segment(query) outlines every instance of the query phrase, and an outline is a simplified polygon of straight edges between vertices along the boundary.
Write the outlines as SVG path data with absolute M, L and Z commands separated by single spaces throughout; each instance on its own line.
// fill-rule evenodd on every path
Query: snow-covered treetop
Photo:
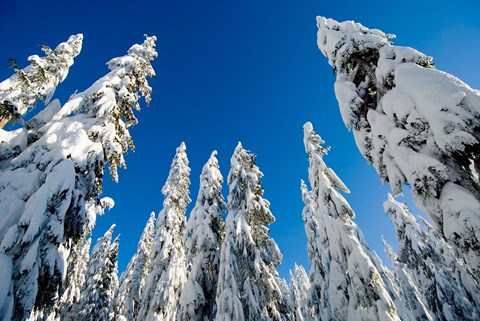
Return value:
M 269 201 L 261 197 L 263 194 L 263 189 L 261 186 L 261 180 L 263 174 L 255 163 L 256 155 L 243 148 L 242 144 L 239 142 L 231 159 L 231 167 L 228 178 L 229 191 L 228 202 L 230 211 L 241 211 L 247 221 L 251 226 L 254 239 L 258 241 L 257 246 L 261 246 L 264 242 L 271 243 L 266 226 L 275 222 L 275 218 L 269 208 L 270 204 Z M 281 259 L 281 255 L 278 251 L 274 251 L 279 253 L 280 257 L 275 257 L 274 260 L 278 265 Z
M 132 110 L 140 110 L 139 100 L 140 96 L 144 96 L 147 103 L 151 101 L 151 89 L 146 78 L 156 75 L 150 62 L 158 55 L 155 49 L 156 36 L 146 37 L 142 45 L 136 44 L 130 48 L 127 55 L 110 60 L 107 66 L 112 70 L 85 91 L 72 96 L 59 113 L 54 116 L 53 120 L 59 120 L 63 117 L 67 117 L 73 114 L 81 114 L 92 121 L 81 120 L 89 125 L 88 132 L 89 139 L 102 144 L 109 171 L 114 181 L 118 180 L 117 167 L 126 167 L 124 155 L 130 147 L 133 151 L 135 147 L 128 128 L 138 122 Z
M 319 16 L 317 17 L 318 35 L 318 46 L 321 51 L 328 60 L 329 64 L 336 69 L 341 69 L 344 60 L 354 53 L 362 52 L 366 53 L 372 49 L 377 49 L 390 44 L 389 40 L 395 37 L 394 35 L 386 34 L 380 30 L 376 29 L 368 29 L 361 24 L 351 21 L 338 22 L 332 19 Z
M 144 228 L 137 246 L 137 252 L 138 252 L 142 254 L 144 253 L 148 253 L 150 252 L 151 244 L 153 241 L 153 237 L 155 229 L 155 220 L 156 220 L 154 211 L 152 212 Z M 138 257 L 138 253 L 136 254 Z
M 95 253 L 99 252 L 102 247 L 106 248 L 110 248 L 110 245 L 106 246 L 104 245 L 106 244 L 110 244 L 112 239 L 114 228 L 115 230 L 116 225 L 114 224 L 112 224 L 110 228 L 104 233 L 104 235 L 97 239 L 97 241 L 95 245 L 92 250 L 92 255 Z
M 388 214 L 392 221 L 395 225 L 397 233 L 400 238 L 405 238 L 410 239 L 414 242 L 407 242 L 417 253 L 421 252 L 419 248 L 423 243 L 423 240 L 426 236 L 424 231 L 420 227 L 414 217 L 408 210 L 405 204 L 398 202 L 389 192 L 388 198 L 383 204 L 385 212 Z M 416 239 L 416 241 L 412 240 Z
M 120 67 L 124 67 L 125 68 L 124 72 L 135 78 L 129 80 L 136 85 L 136 91 L 140 91 L 145 98 L 148 105 L 151 101 L 151 96 L 152 89 L 146 80 L 147 76 L 151 77 L 155 76 L 155 72 L 150 62 L 156 58 L 158 54 L 155 49 L 155 43 L 157 39 L 155 36 L 149 36 L 145 35 L 145 40 L 142 45 L 136 44 L 131 47 L 128 51 L 128 55 L 126 56 L 112 59 L 107 64 L 110 69 L 114 70 Z M 140 110 L 140 107 L 138 103 L 138 96 L 133 94 L 133 97 L 128 96 L 124 97 L 126 101 L 134 106 L 136 110 Z M 136 124 L 136 118 L 131 120 Z
M 223 229 L 223 221 L 220 215 L 228 208 L 223 198 L 222 191 L 223 177 L 220 171 L 217 156 L 217 151 L 213 151 L 209 159 L 204 166 L 200 178 L 200 185 L 195 207 L 192 211 L 186 227 L 186 235 L 190 236 L 186 242 L 188 255 L 193 255 L 196 250 L 206 251 L 205 247 L 215 247 L 208 250 L 215 250 L 221 240 L 219 239 Z M 197 244 L 198 241 L 202 244 Z
M 387 34 L 377 29 L 369 29 L 358 23 L 351 21 L 338 22 L 324 17 L 317 17 L 317 24 L 318 28 L 317 43 L 320 50 L 334 69 L 338 80 L 335 86 L 335 91 L 338 99 L 343 120 L 348 128 L 368 125 L 362 118 L 366 118 L 366 111 L 364 107 L 375 108 L 377 100 L 372 98 L 376 95 L 382 95 L 394 86 L 393 79 L 393 71 L 399 63 L 412 62 L 425 67 L 433 67 L 432 58 L 425 55 L 412 48 L 393 46 L 389 40 L 396 36 Z M 356 92 L 354 86 L 366 89 Z M 348 80 L 347 84 L 342 82 Z
M 223 177 L 220 171 L 217 156 L 217 152 L 216 150 L 211 153 L 211 155 L 209 159 L 202 169 L 200 185 L 200 190 L 197 199 L 197 203 L 203 204 L 208 200 L 212 200 L 218 197 L 221 193 L 222 185 L 223 181 Z
M 354 212 L 343 197 L 337 190 L 349 193 L 349 190 L 333 170 L 326 166 L 325 162 L 323 160 L 323 156 L 327 154 L 329 147 L 323 147 L 324 142 L 319 135 L 315 134 L 312 123 L 308 122 L 304 124 L 304 143 L 310 164 L 309 169 L 309 179 L 313 193 L 317 196 L 324 190 L 331 190 L 326 194 L 330 194 L 337 207 L 339 214 L 347 214 L 352 217 L 355 215 Z M 302 193 L 304 198 L 306 197 L 305 188 L 306 187 L 302 181 Z
M 83 38 L 83 34 L 71 35 L 66 42 L 61 43 L 53 50 L 46 46 L 40 47 L 47 56 L 41 57 L 34 55 L 27 58 L 31 65 L 21 69 L 13 59 L 11 61 L 12 67 L 16 73 L 4 81 L 0 83 L 0 118 L 8 120 L 13 117 L 15 119 L 19 117 L 24 116 L 29 108 L 34 107 L 35 103 L 41 99 L 46 105 L 51 98 L 57 85 L 65 79 L 68 73 L 69 67 L 73 65 L 74 59 L 81 51 Z
M 189 191 L 190 181 L 189 177 L 190 171 L 189 163 L 186 152 L 186 146 L 184 142 L 176 149 L 176 153 L 174 157 L 168 177 L 165 184 L 162 189 L 162 193 L 166 196 L 163 204 L 164 208 L 168 208 L 174 206 L 185 209 L 187 205 L 191 200 L 189 196 Z

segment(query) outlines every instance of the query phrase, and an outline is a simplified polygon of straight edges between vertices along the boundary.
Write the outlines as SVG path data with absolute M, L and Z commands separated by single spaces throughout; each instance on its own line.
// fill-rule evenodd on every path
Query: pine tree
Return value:
M 309 179 L 312 190 L 308 192 L 304 191 L 304 199 L 308 199 L 305 212 L 315 217 L 318 226 L 306 225 L 307 235 L 312 234 L 307 239 L 316 243 L 308 247 L 320 252 L 312 253 L 315 257 L 312 261 L 310 304 L 317 304 L 311 319 L 328 320 L 399 320 L 395 305 L 387 290 L 380 274 L 376 268 L 371 254 L 360 230 L 352 220 L 354 213 L 350 206 L 338 191 L 349 192 L 346 187 L 333 171 L 327 167 L 322 158 L 329 149 L 321 146 L 324 142 L 313 130 L 312 123 L 305 123 L 304 128 L 304 142 L 309 161 Z M 322 265 L 317 268 L 312 264 Z
M 219 270 L 219 259 L 220 245 L 223 237 L 224 223 L 221 217 L 222 213 L 227 209 L 222 193 L 223 178 L 220 172 L 215 150 L 203 168 L 200 178 L 200 186 L 196 204 L 191 213 L 186 228 L 186 244 L 187 260 L 190 264 L 189 275 L 180 298 L 179 315 L 178 320 L 194 320 L 198 321 L 207 320 L 214 320 L 216 309 L 215 301 L 217 288 L 217 281 Z
M 35 54 L 27 58 L 31 65 L 21 69 L 14 59 L 10 59 L 11 66 L 15 73 L 14 75 L 0 83 L 0 129 L 9 121 L 15 121 L 26 114 L 29 108 L 33 108 L 38 100 L 40 100 L 47 104 L 51 98 L 58 84 L 64 80 L 67 76 L 69 69 L 74 64 L 74 59 L 81 51 L 83 34 L 71 35 L 68 40 L 60 44 L 53 50 L 46 46 L 40 47 L 46 56 L 42 58 Z
M 108 321 L 112 319 L 111 307 L 115 292 L 118 286 L 118 270 L 117 266 L 118 248 L 118 236 L 112 243 L 112 236 L 115 225 L 113 225 L 102 237 L 98 239 L 92 251 L 87 270 L 86 279 L 79 299 L 72 308 L 73 313 L 62 317 L 65 320 L 100 321 Z
M 85 91 L 75 95 L 58 111 L 58 103 L 49 105 L 48 110 L 36 118 L 31 131 L 22 136 L 26 147 L 22 152 L 2 166 L 0 173 L 0 195 L 8 195 L 10 202 L 0 202 L 0 212 L 5 213 L 4 220 L 8 225 L 2 227 L 0 253 L 9 256 L 12 261 L 13 320 L 25 320 L 34 309 L 39 310 L 51 309 L 60 297 L 58 293 L 67 270 L 68 256 L 80 251 L 81 244 L 94 226 L 96 215 L 101 214 L 107 206 L 113 206 L 112 199 L 101 198 L 104 166 L 108 165 L 112 178 L 117 181 L 117 166 L 125 166 L 123 154 L 133 147 L 133 141 L 129 133 L 129 127 L 137 122 L 132 109 L 139 109 L 138 99 L 142 94 L 149 103 L 151 90 L 146 78 L 155 74 L 149 62 L 156 57 L 155 37 L 147 37 L 143 44 L 131 46 L 126 56 L 113 59 L 109 62 L 110 72 Z
M 299 321 L 305 321 L 312 320 L 309 318 L 308 303 L 308 295 L 310 288 L 310 283 L 309 278 L 303 266 L 295 264 L 293 272 L 290 270 L 290 295 L 293 305 L 293 312 L 295 316 L 294 320 Z
M 269 202 L 262 198 L 263 191 L 260 180 L 263 175 L 255 164 L 255 155 L 251 154 L 239 143 L 231 159 L 231 167 L 228 178 L 229 191 L 228 200 L 228 214 L 226 219 L 225 236 L 221 249 L 220 266 L 216 299 L 217 307 L 216 321 L 248 320 L 281 320 L 288 317 L 289 311 L 284 311 L 285 304 L 282 296 L 281 281 L 275 268 L 280 264 L 282 256 L 274 240 L 269 237 L 267 225 L 273 223 L 275 219 L 269 208 Z
M 310 277 L 310 286 L 306 302 L 307 314 L 307 320 L 314 320 L 322 318 L 329 318 L 328 314 L 324 314 L 328 312 L 328 305 L 323 304 L 327 302 L 321 298 L 326 296 L 324 292 L 326 288 L 325 281 L 326 274 L 328 270 L 323 259 L 326 256 L 325 249 L 320 241 L 319 233 L 320 229 L 319 221 L 316 214 L 316 204 L 313 193 L 309 191 L 307 186 L 302 179 L 301 184 L 302 200 L 303 198 L 304 206 L 302 213 L 302 217 L 304 222 L 307 239 L 307 252 L 311 264 L 311 268 L 309 273 Z
M 163 208 L 158 216 L 156 233 L 153 245 L 151 262 L 142 297 L 141 305 L 138 316 L 138 320 L 152 321 L 156 320 L 175 321 L 177 316 L 177 308 L 181 291 L 187 275 L 187 266 L 184 242 L 186 221 L 185 214 L 187 205 L 190 201 L 189 194 L 190 182 L 189 178 L 190 170 L 186 153 L 186 147 L 183 142 L 177 149 L 173 160 L 168 178 L 162 190 L 164 197 Z
M 480 316 L 480 298 L 477 284 L 461 263 L 456 260 L 451 249 L 442 238 L 430 235 L 420 226 L 404 204 L 399 203 L 390 196 L 383 206 L 395 225 L 398 243 L 398 253 L 395 257 L 395 264 L 400 267 L 397 271 L 401 274 L 404 270 L 414 279 L 414 283 L 418 285 L 418 290 L 422 296 L 424 304 L 429 310 L 434 320 L 478 320 Z
M 389 181 L 394 195 L 402 194 L 402 185 L 409 184 L 417 207 L 426 213 L 440 233 L 455 250 L 457 255 L 463 258 L 479 282 L 480 268 L 480 183 L 478 177 L 480 166 L 480 92 L 472 89 L 455 77 L 434 69 L 432 59 L 411 48 L 395 46 L 389 41 L 394 37 L 376 29 L 369 29 L 353 21 L 339 22 L 318 16 L 318 46 L 336 73 L 335 91 L 344 122 L 353 132 L 357 145 L 363 156 L 373 165 L 383 181 Z
M 139 311 L 141 296 L 149 268 L 152 247 L 155 229 L 155 214 L 152 212 L 148 221 L 147 222 L 139 241 L 136 252 L 128 264 L 126 270 L 122 274 L 119 283 L 119 288 L 118 292 L 115 296 L 114 304 L 115 320 L 137 320 L 137 316 Z
M 400 262 L 397 256 L 390 245 L 384 240 L 385 251 L 393 266 L 393 274 L 399 289 L 400 296 L 405 305 L 409 315 L 409 320 L 433 320 L 433 319 L 428 309 L 423 302 L 423 297 L 415 283 L 415 279 L 410 274 L 405 264 Z
M 64 286 L 64 290 L 56 307 L 55 316 L 57 320 L 62 320 L 68 316 L 71 316 L 72 308 L 80 298 L 81 292 L 84 285 L 90 256 L 91 238 L 88 238 L 81 246 L 79 251 L 69 256 L 68 261 L 68 267 Z

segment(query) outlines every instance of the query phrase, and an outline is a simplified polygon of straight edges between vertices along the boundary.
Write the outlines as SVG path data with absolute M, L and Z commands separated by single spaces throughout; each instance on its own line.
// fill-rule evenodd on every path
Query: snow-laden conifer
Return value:
M 137 320 L 137 316 L 139 311 L 142 291 L 145 284 L 145 280 L 148 272 L 155 229 L 155 215 L 153 211 L 148 220 L 138 243 L 136 252 L 129 262 L 125 271 L 121 275 L 119 283 L 119 288 L 114 300 L 114 306 L 115 320 Z
M 85 282 L 80 295 L 80 299 L 76 302 L 72 308 L 73 313 L 62 316 L 62 320 L 101 321 L 106 321 L 111 320 L 113 315 L 111 310 L 113 298 L 118 286 L 118 270 L 117 266 L 118 248 L 118 236 L 112 243 L 112 236 L 115 225 L 113 225 L 102 237 L 98 239 L 93 249 L 88 264 Z
M 228 214 L 226 220 L 225 235 L 221 250 L 220 265 L 216 300 L 217 306 L 216 321 L 250 320 L 281 320 L 287 318 L 291 311 L 284 311 L 285 306 L 280 285 L 281 281 L 275 268 L 280 264 L 282 256 L 274 240 L 268 236 L 269 230 L 267 226 L 276 220 L 269 209 L 269 202 L 262 198 L 263 191 L 260 180 L 263 175 L 255 164 L 255 155 L 246 151 L 239 142 L 231 159 L 231 167 L 228 178 L 229 191 L 228 200 Z
M 47 104 L 51 98 L 58 84 L 64 80 L 67 76 L 69 69 L 74 64 L 74 59 L 81 51 L 83 34 L 71 35 L 66 42 L 61 43 L 53 50 L 46 46 L 40 47 L 45 54 L 44 58 L 34 55 L 28 57 L 29 65 L 22 70 L 14 59 L 11 59 L 11 66 L 15 73 L 14 75 L 0 83 L 0 129 L 9 121 L 15 121 L 27 113 L 28 108 L 33 108 L 38 100 L 40 100 Z
M 333 171 L 327 167 L 323 160 L 323 156 L 327 153 L 328 148 L 322 147 L 323 141 L 314 131 L 311 123 L 305 123 L 304 128 L 304 142 L 309 161 L 309 179 L 312 190 L 307 192 L 303 186 L 304 199 L 307 198 L 305 214 L 315 216 L 318 226 L 306 225 L 307 234 L 314 234 L 307 237 L 308 241 L 317 243 L 308 247 L 320 252 L 309 254 L 314 256 L 310 278 L 311 285 L 309 306 L 314 305 L 312 319 L 319 320 L 400 320 L 394 303 L 387 290 L 380 274 L 376 268 L 371 254 L 360 230 L 352 220 L 354 212 L 339 191 L 349 192 L 346 187 Z M 320 264 L 317 269 L 313 264 Z
M 326 301 L 321 299 L 327 295 L 323 293 L 326 289 L 325 282 L 325 277 L 328 270 L 323 259 L 326 255 L 324 246 L 320 241 L 319 233 L 320 229 L 319 220 L 316 215 L 317 207 L 313 192 L 309 191 L 307 186 L 303 180 L 301 182 L 301 190 L 304 207 L 302 212 L 302 216 L 304 223 L 307 240 L 307 251 L 311 266 L 309 274 L 310 276 L 310 286 L 305 307 L 308 311 L 308 315 L 307 320 L 314 320 L 320 318 L 328 311 L 328 306 L 320 305 Z
M 18 155 L 0 164 L 0 211 L 2 215 L 0 229 L 0 252 L 10 257 L 13 263 L 12 272 L 14 305 L 13 320 L 24 320 L 34 308 L 43 309 L 54 305 L 67 270 L 68 256 L 80 250 L 79 246 L 95 224 L 96 215 L 103 213 L 105 207 L 113 205 L 112 199 L 100 199 L 104 167 L 108 165 L 112 178 L 117 181 L 117 166 L 125 166 L 123 155 L 134 145 L 128 128 L 136 122 L 132 109 L 139 109 L 138 100 L 142 94 L 149 103 L 151 90 L 146 78 L 155 74 L 149 62 L 156 57 L 155 37 L 147 37 L 143 44 L 131 46 L 126 56 L 113 59 L 108 64 L 111 71 L 85 91 L 74 95 L 61 109 L 58 103 L 52 102 L 46 112 L 35 118 L 34 130 L 23 128 L 23 134 L 6 142 L 24 146 Z
M 200 176 L 200 185 L 197 199 L 186 226 L 186 253 L 190 268 L 186 282 L 179 301 L 179 316 L 177 320 L 191 321 L 215 320 L 216 306 L 215 302 L 219 269 L 219 259 L 220 245 L 223 237 L 224 223 L 221 216 L 226 209 L 226 205 L 222 193 L 223 178 L 220 172 L 215 150 L 205 165 Z
M 389 194 L 389 198 L 384 204 L 385 209 L 395 225 L 398 244 L 398 252 L 393 263 L 399 267 L 395 270 L 401 279 L 411 276 L 422 297 L 424 304 L 430 312 L 434 320 L 478 320 L 480 316 L 480 298 L 477 284 L 463 265 L 455 258 L 451 249 L 440 236 L 435 238 L 434 231 L 428 232 L 421 227 L 405 205 L 398 202 Z M 403 276 L 403 272 L 409 276 Z
M 308 276 L 303 266 L 295 264 L 293 272 L 290 270 L 290 297 L 292 301 L 293 307 L 294 320 L 299 321 L 306 321 L 310 320 L 309 316 L 308 305 L 308 295 L 310 288 L 310 281 Z
M 141 305 L 137 320 L 154 321 L 158 320 L 167 321 L 176 321 L 177 315 L 178 301 L 187 276 L 187 266 L 184 241 L 185 237 L 186 217 L 186 206 L 190 202 L 189 193 L 190 180 L 189 178 L 190 170 L 186 152 L 186 147 L 183 142 L 176 151 L 167 180 L 162 190 L 164 196 L 163 209 L 158 215 L 156 232 L 153 244 L 152 255 L 149 272 L 146 279 L 141 301 Z
M 392 268 L 393 278 L 398 288 L 398 292 L 407 312 L 409 320 L 434 320 L 429 310 L 425 305 L 423 301 L 423 297 L 419 290 L 414 278 L 410 274 L 405 264 L 399 261 L 391 246 L 384 240 L 385 251 L 393 266 Z
M 480 185 L 478 176 L 480 165 L 480 93 L 453 76 L 434 69 L 432 59 L 411 48 L 395 46 L 389 41 L 394 37 L 376 29 L 369 29 L 351 21 L 340 22 L 318 16 L 318 46 L 336 73 L 335 92 L 343 119 L 347 127 L 352 130 L 358 147 L 365 158 L 373 165 L 383 181 L 389 181 L 394 195 L 402 193 L 402 185 L 407 184 L 411 186 L 414 201 L 418 208 L 425 212 L 446 240 L 466 262 L 476 276 L 480 275 Z
M 63 288 L 64 288 L 56 307 L 54 314 L 56 320 L 61 320 L 72 314 L 72 308 L 80 298 L 81 291 L 84 285 L 90 256 L 91 238 L 87 238 L 80 247 L 80 251 L 74 253 L 68 257 L 68 267 Z

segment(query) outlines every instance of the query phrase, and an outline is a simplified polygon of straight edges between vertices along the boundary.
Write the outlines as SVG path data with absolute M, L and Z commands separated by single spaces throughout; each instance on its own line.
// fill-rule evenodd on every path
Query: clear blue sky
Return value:
M 285 257 L 279 271 L 285 278 L 295 262 L 308 265 L 305 236 L 301 213 L 303 206 L 299 189 L 300 179 L 306 180 L 308 164 L 302 141 L 302 125 L 309 120 L 332 149 L 325 161 L 344 181 L 352 192 L 347 198 L 357 213 L 356 223 L 362 228 L 371 248 L 383 256 L 382 233 L 390 242 L 394 239 L 392 226 L 381 208 L 389 188 L 381 185 L 375 172 L 362 158 L 353 142 L 353 138 L 342 122 L 333 90 L 334 76 L 331 68 L 316 46 L 316 16 L 321 15 L 340 20 L 355 20 L 371 28 L 376 28 L 398 35 L 395 44 L 413 47 L 433 57 L 437 67 L 457 76 L 475 88 L 480 88 L 480 3 L 476 0 L 442 1 L 321 1 L 246 0 L 242 1 L 146 1 L 142 0 L 62 1 L 1 0 L 0 5 L 0 79 L 8 78 L 11 71 L 6 68 L 8 57 L 14 57 L 21 66 L 26 66 L 26 57 L 39 52 L 38 45 L 43 44 L 54 47 L 72 34 L 84 33 L 83 51 L 77 58 L 66 81 L 58 87 L 56 95 L 63 102 L 76 90 L 82 91 L 108 71 L 105 64 L 111 58 L 124 55 L 131 44 L 143 42 L 143 34 L 156 35 L 159 55 L 153 65 L 158 75 L 149 82 L 154 89 L 152 105 L 138 114 L 139 124 L 131 132 L 138 150 L 127 157 L 128 171 L 120 171 L 119 185 L 106 180 L 104 195 L 113 197 L 116 202 L 115 208 L 99 219 L 94 234 L 94 240 L 113 223 L 117 224 L 116 232 L 121 234 L 119 264 L 121 272 L 135 251 L 138 239 L 151 211 L 160 212 L 164 198 L 161 193 L 176 147 L 185 140 L 192 170 L 191 198 L 195 200 L 198 187 L 198 177 L 212 150 L 217 149 L 222 173 L 227 177 L 230 157 L 238 141 L 257 155 L 258 165 L 264 174 L 263 187 L 277 221 L 269 227 Z

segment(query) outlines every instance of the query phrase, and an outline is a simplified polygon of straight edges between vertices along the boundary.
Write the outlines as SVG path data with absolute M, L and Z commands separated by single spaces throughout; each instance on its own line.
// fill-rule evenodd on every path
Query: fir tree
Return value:
M 181 291 L 187 275 L 187 267 L 184 242 L 186 221 L 185 214 L 187 205 L 190 201 L 189 194 L 190 182 L 189 178 L 190 170 L 187 157 L 185 144 L 183 142 L 177 149 L 171 167 L 169 175 L 162 191 L 165 197 L 162 211 L 158 214 L 156 234 L 153 244 L 150 268 L 142 296 L 141 306 L 138 316 L 138 320 L 152 321 L 156 320 L 175 321 L 177 316 L 177 308 Z
M 307 239 L 307 252 L 311 265 L 310 274 L 310 286 L 306 302 L 307 314 L 308 315 L 307 320 L 313 320 L 321 318 L 322 313 L 327 313 L 328 309 L 328 305 L 321 305 L 327 302 L 321 298 L 326 296 L 324 292 L 326 288 L 325 283 L 325 279 L 328 268 L 325 265 L 323 258 L 326 257 L 325 249 L 320 241 L 319 234 L 320 228 L 319 221 L 316 215 L 316 205 L 313 193 L 309 191 L 307 186 L 302 179 L 301 184 L 302 200 L 303 198 L 304 206 L 302 213 L 302 217 L 304 222 Z M 323 315 L 328 321 L 328 313 L 327 316 Z
M 129 127 L 137 122 L 132 109 L 139 109 L 138 98 L 143 94 L 149 103 L 151 90 L 146 78 L 155 74 L 149 62 L 156 57 L 155 37 L 147 37 L 143 45 L 133 45 L 126 56 L 113 59 L 109 62 L 110 72 L 85 91 L 75 95 L 60 109 L 58 104 L 50 104 L 48 110 L 37 117 L 31 127 L 26 127 L 21 135 L 22 145 L 26 147 L 14 158 L 2 164 L 0 172 L 0 194 L 12 202 L 0 201 L 0 212 L 4 214 L 1 235 L 0 253 L 9 256 L 12 261 L 13 320 L 25 320 L 34 309 L 39 310 L 51 309 L 60 297 L 58 293 L 68 268 L 68 257 L 80 251 L 81 245 L 94 226 L 96 215 L 101 214 L 107 206 L 113 206 L 113 200 L 101 197 L 104 166 L 108 165 L 112 178 L 117 181 L 117 166 L 126 166 L 123 156 L 129 148 L 133 148 L 133 141 L 129 133 Z
M 223 237 L 224 223 L 220 215 L 227 209 L 221 192 L 223 182 L 223 178 L 220 172 L 215 150 L 203 168 L 200 178 L 200 186 L 196 204 L 191 213 L 186 228 L 186 242 L 187 260 L 190 264 L 189 275 L 180 298 L 179 316 L 178 320 L 214 320 L 216 311 L 215 299 L 217 288 L 217 281 L 219 270 L 219 259 L 220 245 Z
M 115 225 L 113 225 L 97 242 L 93 249 L 88 265 L 85 283 L 81 292 L 80 298 L 72 308 L 73 313 L 67 316 L 62 316 L 65 320 L 100 321 L 107 321 L 112 319 L 112 314 L 111 310 L 113 298 L 118 286 L 118 279 L 117 275 L 118 271 L 117 265 L 118 249 L 118 236 L 112 243 L 112 235 Z
M 228 214 L 226 219 L 225 236 L 221 249 L 220 266 L 217 293 L 217 312 L 216 321 L 251 320 L 280 320 L 287 317 L 290 311 L 284 311 L 285 304 L 282 296 L 281 281 L 275 268 L 280 264 L 282 256 L 275 242 L 268 235 L 269 230 L 267 226 L 275 220 L 269 208 L 269 202 L 262 198 L 263 191 L 260 180 L 263 175 L 255 164 L 255 155 L 251 154 L 239 143 L 231 159 L 231 167 L 228 178 L 229 191 L 228 200 Z
M 385 209 L 395 225 L 398 243 L 398 254 L 394 256 L 397 274 L 407 273 L 408 277 L 400 274 L 401 280 L 411 276 L 416 284 L 426 306 L 429 310 L 434 320 L 478 320 L 480 316 L 480 298 L 477 284 L 461 263 L 456 260 L 450 247 L 441 238 L 426 232 L 417 222 L 405 205 L 398 202 L 390 195 L 384 205 Z
M 67 317 L 72 317 L 72 308 L 78 301 L 80 299 L 81 291 L 84 285 L 90 256 L 91 237 L 84 242 L 84 244 L 80 246 L 80 251 L 76 252 L 69 256 L 68 261 L 68 267 L 64 286 L 64 290 L 57 305 L 55 318 L 61 320 Z
M 393 274 L 399 289 L 398 291 L 404 303 L 409 315 L 409 320 L 433 320 L 429 310 L 424 304 L 422 295 L 419 290 L 418 287 L 415 283 L 415 279 L 411 276 L 404 263 L 399 262 L 397 256 L 390 245 L 383 239 L 385 251 L 393 266 Z
M 480 274 L 480 183 L 478 179 L 480 164 L 480 93 L 453 76 L 434 69 L 432 59 L 411 48 L 395 46 L 389 41 L 393 36 L 376 29 L 369 29 L 353 21 L 339 22 L 318 16 L 318 46 L 336 73 L 335 91 L 344 122 L 353 132 L 358 148 L 366 159 L 373 165 L 383 181 L 389 181 L 394 195 L 402 194 L 402 185 L 409 184 L 417 207 L 426 213 L 440 233 L 455 250 L 457 255 L 463 258 L 477 279 Z
M 137 247 L 137 251 L 128 264 L 125 272 L 122 273 L 119 283 L 119 288 L 118 292 L 115 296 L 114 309 L 116 320 L 137 320 L 142 292 L 145 285 L 145 280 L 148 273 L 155 228 L 155 215 L 153 211 L 148 220 L 141 236 Z
M 308 303 L 308 295 L 310 288 L 310 283 L 309 278 L 303 266 L 295 264 L 293 272 L 290 270 L 290 295 L 293 305 L 294 320 L 299 321 L 305 321 L 312 320 L 309 318 Z
M 380 274 L 375 266 L 372 256 L 364 240 L 361 232 L 352 219 L 354 212 L 339 191 L 349 192 L 346 187 L 333 171 L 327 167 L 323 160 L 323 156 L 327 153 L 328 149 L 321 146 L 324 142 L 313 130 L 311 123 L 305 123 L 304 128 L 304 142 L 309 161 L 309 179 L 312 190 L 307 192 L 303 186 L 304 199 L 308 199 L 305 212 L 314 217 L 318 225 L 306 225 L 307 235 L 311 234 L 306 240 L 317 243 L 308 247 L 320 252 L 310 251 L 310 255 L 314 255 L 310 277 L 311 285 L 310 304 L 318 306 L 313 311 L 312 319 L 327 320 L 399 320 L 395 305 L 387 290 Z M 314 263 L 321 266 L 315 268 Z
M 74 64 L 74 59 L 81 51 L 83 34 L 71 35 L 68 40 L 60 44 L 53 50 L 46 46 L 40 47 L 46 56 L 42 58 L 35 54 L 27 58 L 31 65 L 21 69 L 14 59 L 10 59 L 12 69 L 16 72 L 14 75 L 0 83 L 0 129 L 9 121 L 15 121 L 27 113 L 28 108 L 33 108 L 38 100 L 40 100 L 47 104 L 51 98 L 58 84 L 64 80 L 67 76 L 69 69 Z

